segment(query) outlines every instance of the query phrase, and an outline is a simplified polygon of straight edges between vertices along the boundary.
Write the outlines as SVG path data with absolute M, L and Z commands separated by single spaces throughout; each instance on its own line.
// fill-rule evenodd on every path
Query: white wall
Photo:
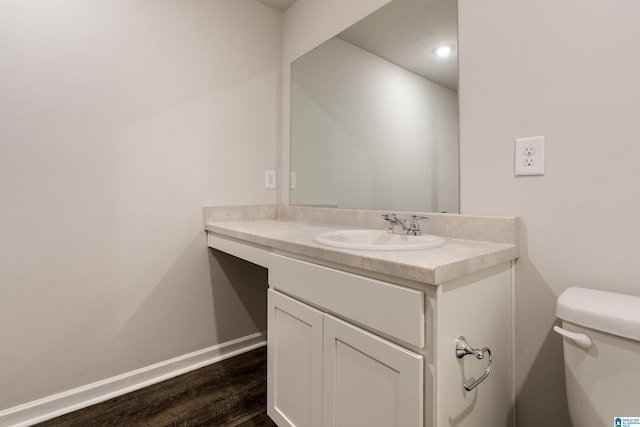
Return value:
M 252 333 L 264 328 L 263 290 L 231 284 L 266 281 L 261 271 L 239 272 L 233 260 L 208 252 L 203 229 L 204 205 L 275 203 L 276 192 L 263 189 L 264 169 L 275 169 L 281 54 L 281 14 L 252 0 L 138 0 L 134 1 L 30 0 L 0 0 L 0 385 L 0 405 L 2 409 Z M 242 281 L 231 280 L 235 274 L 244 274 Z
M 565 397 L 561 340 L 550 331 L 555 321 L 555 299 L 567 286 L 576 285 L 640 295 L 635 266 L 640 240 L 637 222 L 640 211 L 640 198 L 636 189 L 640 177 L 636 159 L 640 158 L 640 143 L 636 126 L 640 91 L 640 60 L 636 54 L 640 30 L 636 24 L 640 3 L 625 0 L 560 2 L 549 0 L 518 2 L 504 0 L 459 0 L 460 67 L 461 209 L 464 214 L 516 215 L 521 217 L 521 257 L 516 266 L 516 344 L 517 418 L 519 427 L 569 425 Z M 284 28 L 283 142 L 280 157 L 285 168 L 288 163 L 288 106 L 287 77 L 289 62 L 387 1 L 327 1 L 299 0 L 285 15 Z M 513 177 L 513 141 L 516 137 L 545 135 L 547 139 L 547 171 L 544 177 Z
M 0 0 L 0 358 L 0 409 L 143 366 L 255 331 L 259 322 L 248 314 L 256 303 L 251 290 L 233 288 L 225 276 L 238 274 L 231 260 L 208 254 L 202 231 L 202 206 L 217 204 L 272 203 L 276 195 L 262 188 L 263 171 L 274 167 L 277 148 L 280 172 L 288 169 L 289 62 L 381 6 L 389 0 L 299 0 L 284 14 L 283 99 L 283 144 L 276 148 L 281 14 L 249 0 L 98 2 L 74 0 Z M 634 188 L 640 179 L 636 161 L 640 154 L 636 128 L 640 62 L 634 53 L 640 32 L 636 24 L 640 3 L 627 1 L 587 2 L 460 0 L 461 196 L 463 213 L 521 216 L 522 258 L 517 262 L 516 342 L 519 427 L 567 425 L 560 339 L 552 334 L 555 298 L 570 284 L 640 295 L 634 268 L 640 237 L 636 226 L 640 203 Z M 513 138 L 541 134 L 547 136 L 547 174 L 543 177 L 513 178 Z M 287 186 L 280 184 L 279 200 L 287 201 Z M 242 281 L 260 279 L 259 273 Z
M 298 0 L 283 14 L 283 25 L 282 88 L 282 137 L 281 142 L 278 146 L 278 169 L 280 173 L 280 183 L 278 193 L 278 203 L 288 204 L 289 200 L 289 187 L 288 183 L 290 138 L 290 100 L 291 62 L 342 31 L 390 1 L 389 0 Z
M 640 138 L 638 134 L 640 87 L 640 59 L 638 54 L 640 3 L 626 0 L 598 1 L 559 1 L 460 0 L 461 209 L 464 214 L 517 215 L 521 218 L 521 257 L 516 266 L 516 361 L 518 396 L 517 415 L 519 427 L 568 426 L 565 398 L 561 339 L 550 331 L 555 321 L 555 300 L 563 290 L 574 285 L 639 295 L 638 264 L 640 199 L 637 187 L 640 182 Z M 546 135 L 546 174 L 542 177 L 513 177 L 513 140 L 517 137 Z
M 413 73 L 338 38 L 332 38 L 295 62 L 292 86 L 292 124 L 291 169 L 297 172 L 297 186 L 291 193 L 290 203 L 306 205 L 334 204 L 341 208 L 376 209 L 394 209 L 408 211 L 458 211 L 458 158 L 457 93 Z M 454 184 L 438 179 L 454 170 Z

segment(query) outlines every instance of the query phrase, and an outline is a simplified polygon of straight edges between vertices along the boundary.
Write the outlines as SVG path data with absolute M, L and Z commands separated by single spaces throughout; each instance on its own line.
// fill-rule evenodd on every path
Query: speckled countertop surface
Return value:
M 254 206 L 242 207 L 207 208 L 205 212 L 205 228 L 208 232 L 271 249 L 324 261 L 333 264 L 355 268 L 427 284 L 440 284 L 516 259 L 519 255 L 517 241 L 517 218 L 477 217 L 454 215 L 428 214 L 435 224 L 425 232 L 445 237 L 445 244 L 439 248 L 410 251 L 370 251 L 343 249 L 324 246 L 313 242 L 314 236 L 322 232 L 357 228 L 352 225 L 353 221 L 365 228 L 384 228 L 377 211 L 342 211 L 337 214 L 335 209 L 311 208 L 299 208 L 284 206 Z M 474 228 L 483 228 L 477 230 L 478 236 L 489 240 L 474 240 Z M 327 224 L 314 223 L 321 217 Z M 355 220 L 346 216 L 359 216 Z M 460 233 L 466 238 L 458 238 Z

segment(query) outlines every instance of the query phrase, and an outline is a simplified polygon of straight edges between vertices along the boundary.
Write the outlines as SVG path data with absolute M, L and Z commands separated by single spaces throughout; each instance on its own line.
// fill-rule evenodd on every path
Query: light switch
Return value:
M 265 188 L 268 189 L 275 189 L 276 187 L 276 171 L 272 170 L 266 170 L 265 173 Z
M 292 171 L 290 174 L 289 186 L 291 190 L 296 189 L 297 185 L 296 174 L 297 173 Z

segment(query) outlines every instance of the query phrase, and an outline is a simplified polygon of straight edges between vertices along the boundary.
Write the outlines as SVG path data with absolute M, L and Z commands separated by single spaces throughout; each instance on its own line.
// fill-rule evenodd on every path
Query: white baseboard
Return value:
M 103 380 L 27 403 L 0 412 L 0 426 L 25 427 L 119 396 L 168 379 L 266 345 L 266 333 L 257 333 L 151 365 Z

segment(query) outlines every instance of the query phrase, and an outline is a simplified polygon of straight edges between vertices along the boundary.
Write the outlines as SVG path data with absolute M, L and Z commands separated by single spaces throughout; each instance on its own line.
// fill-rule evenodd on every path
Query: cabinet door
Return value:
M 324 355 L 323 426 L 328 427 L 341 427 L 402 426 L 421 427 L 423 423 L 423 357 L 333 317 L 325 315 L 324 324 Z
M 321 426 L 322 376 L 322 347 L 323 313 L 273 290 L 268 290 L 268 327 L 267 408 L 268 415 L 280 426 L 317 427 Z

